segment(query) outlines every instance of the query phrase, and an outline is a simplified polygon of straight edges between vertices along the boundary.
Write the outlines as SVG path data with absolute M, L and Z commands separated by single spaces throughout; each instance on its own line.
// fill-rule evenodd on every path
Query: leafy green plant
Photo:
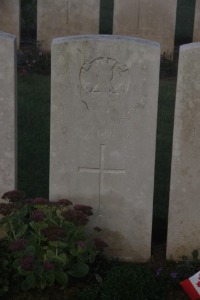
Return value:
M 0 227 L 5 234 L 2 240 L 8 256 L 7 260 L 11 270 L 10 275 L 12 280 L 18 283 L 20 288 L 25 291 L 35 288 L 43 289 L 56 284 L 65 288 L 68 284 L 69 277 L 81 278 L 87 275 L 89 271 L 89 266 L 94 262 L 96 257 L 107 245 L 106 243 L 97 236 L 99 228 L 95 228 L 92 236 L 86 233 L 85 227 L 89 221 L 89 217 L 93 214 L 91 206 L 79 205 L 72 205 L 72 202 L 66 199 L 62 199 L 56 202 L 50 202 L 42 198 L 30 199 L 26 199 L 24 194 L 16 191 L 5 193 L 3 198 L 8 199 L 13 202 L 3 203 L 0 204 L 0 213 L 4 216 L 0 222 Z

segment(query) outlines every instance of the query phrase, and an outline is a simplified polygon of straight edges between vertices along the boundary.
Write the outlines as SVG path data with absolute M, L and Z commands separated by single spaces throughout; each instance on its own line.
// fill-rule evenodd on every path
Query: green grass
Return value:
M 175 45 L 179 45 L 192 42 L 193 37 L 194 17 L 196 0 L 177 0 L 177 9 L 176 20 L 176 24 Z
M 41 196 L 48 197 L 48 186 L 49 184 L 48 180 L 49 166 L 49 131 L 50 109 L 50 76 L 34 75 L 27 75 L 25 76 L 18 76 L 18 189 L 26 191 L 29 197 Z
M 114 0 L 101 0 L 100 3 L 100 15 L 99 32 L 101 34 L 112 34 L 113 28 L 113 14 L 114 4 Z
M 22 40 L 35 39 L 36 39 L 36 35 L 37 31 L 36 27 L 37 25 L 37 0 L 21 0 L 21 36 Z
M 157 133 L 156 151 L 155 172 L 154 204 L 154 212 L 153 235 L 153 240 L 165 240 L 166 236 L 169 195 L 170 174 L 171 162 L 172 140 L 173 130 L 174 108 L 175 99 L 176 81 L 175 79 L 162 79 L 160 82 L 159 97 L 158 110 Z

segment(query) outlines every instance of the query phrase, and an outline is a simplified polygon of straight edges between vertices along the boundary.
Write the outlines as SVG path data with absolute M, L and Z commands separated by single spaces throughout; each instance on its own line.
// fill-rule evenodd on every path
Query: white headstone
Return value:
M 115 0 L 114 3 L 113 31 L 113 34 L 117 34 L 134 36 L 142 38 L 148 39 L 159 42 L 161 46 L 161 54 L 165 54 L 167 57 L 171 58 L 173 57 L 176 14 L 177 0 L 121 0 Z
M 16 128 L 15 124 L 16 102 L 16 80 L 15 75 L 16 71 L 15 46 L 15 37 L 6 33 L 0 32 L 0 138 L 1 142 L 0 149 L 0 197 L 6 192 L 15 189 L 16 157 L 15 144 L 16 136 L 15 132 Z
M 77 203 L 91 205 L 94 209 L 93 225 L 102 227 L 104 237 L 110 246 L 107 253 L 125 260 L 144 261 L 150 259 L 154 171 L 157 109 L 159 72 L 160 49 L 157 43 L 132 38 L 115 36 L 80 36 L 53 40 L 52 47 L 52 75 L 51 124 L 50 167 L 50 200 L 66 197 Z
M 37 7 L 37 39 L 41 44 L 42 48 L 45 50 L 50 50 L 51 46 L 52 39 L 57 37 L 73 35 L 86 34 L 99 34 L 99 22 L 100 0 L 38 0 Z
M 199 42 L 200 40 L 200 1 L 198 0 L 196 0 L 195 13 L 194 26 L 193 37 L 193 41 L 195 42 Z
M 0 31 L 6 32 L 15 35 L 17 38 L 17 44 L 19 48 L 20 36 L 20 5 L 21 1 L 19 0 L 0 0 Z
M 200 178 L 200 138 L 199 131 L 200 109 L 200 43 L 195 43 L 186 45 L 180 47 L 178 74 L 174 130 L 172 163 L 171 172 L 171 183 L 170 192 L 169 215 L 167 251 L 167 258 L 177 260 L 182 258 L 182 256 L 190 256 L 193 250 L 200 249 L 200 220 L 199 216 L 200 206 L 199 196 L 200 192 L 200 186 L 199 182 Z

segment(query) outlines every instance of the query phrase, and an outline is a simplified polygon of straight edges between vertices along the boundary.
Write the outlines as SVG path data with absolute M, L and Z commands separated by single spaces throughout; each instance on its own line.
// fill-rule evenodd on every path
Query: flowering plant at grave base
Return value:
M 34 288 L 43 288 L 57 284 L 61 286 L 67 286 L 69 276 L 80 278 L 86 276 L 89 271 L 89 266 L 94 262 L 97 255 L 108 245 L 98 237 L 99 228 L 95 228 L 92 234 L 88 235 L 85 231 L 85 225 L 89 222 L 89 218 L 92 214 L 92 208 L 85 205 L 73 205 L 72 202 L 66 199 L 62 199 L 56 202 L 50 202 L 44 198 L 26 199 L 25 194 L 21 192 L 22 200 L 18 200 L 20 192 L 12 191 L 3 195 L 9 202 L 0 204 L 0 214 L 4 215 L 0 222 L 0 229 L 5 230 L 5 235 L 1 240 L 4 244 L 4 249 L 6 249 L 6 261 L 8 262 L 10 269 L 9 275 L 11 279 L 18 283 L 20 288 L 25 291 Z
M 50 74 L 50 53 L 44 51 L 40 49 L 40 46 L 37 42 L 37 44 L 25 47 L 21 47 L 23 48 L 18 52 L 18 70 L 21 75 L 30 74 L 41 74 L 43 75 Z

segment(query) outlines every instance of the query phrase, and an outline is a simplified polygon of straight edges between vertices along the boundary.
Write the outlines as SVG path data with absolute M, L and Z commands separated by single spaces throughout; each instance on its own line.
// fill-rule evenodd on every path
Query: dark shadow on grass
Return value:
M 156 149 L 155 172 L 154 202 L 153 220 L 152 241 L 152 252 L 156 244 L 166 244 L 168 215 L 169 193 L 171 165 L 172 144 L 173 136 L 174 112 L 175 98 L 176 82 L 176 78 L 166 79 L 162 79 L 160 82 L 159 97 L 158 108 L 157 131 Z
M 195 12 L 196 0 L 178 0 L 177 3 L 176 25 L 175 36 L 175 44 L 176 46 L 184 44 L 191 43 L 193 39 L 194 18 Z
M 49 183 L 49 150 L 50 112 L 50 77 L 41 75 L 32 75 L 18 76 L 18 153 L 18 189 L 26 192 L 29 197 L 37 197 L 39 196 L 48 197 Z
M 113 30 L 113 14 L 114 4 L 114 0 L 101 0 L 100 3 L 100 15 L 99 32 L 101 34 L 112 34 Z

